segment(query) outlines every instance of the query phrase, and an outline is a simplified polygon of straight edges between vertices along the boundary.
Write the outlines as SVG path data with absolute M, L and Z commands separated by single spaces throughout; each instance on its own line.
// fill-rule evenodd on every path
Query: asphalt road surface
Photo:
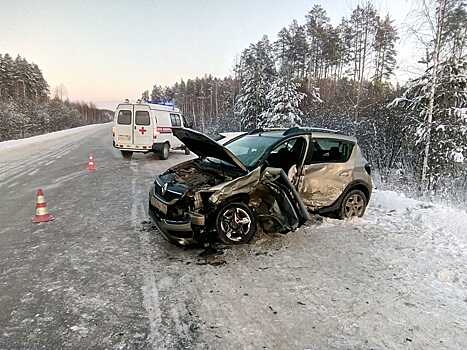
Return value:
M 407 207 L 393 209 L 383 195 L 376 193 L 366 217 L 349 223 L 327 219 L 286 235 L 260 235 L 252 244 L 223 250 L 223 255 L 199 256 L 201 249 L 184 250 L 167 243 L 150 225 L 146 212 L 147 190 L 155 174 L 187 158 L 183 153 L 171 153 L 168 161 L 157 160 L 153 155 L 137 155 L 129 162 L 111 147 L 111 125 L 100 125 L 75 134 L 0 151 L 0 349 L 463 349 L 467 348 L 467 229 L 461 212 L 414 203 Z M 33 224 L 35 190 L 42 187 L 55 221 L 42 224 Z M 93 151 L 98 171 L 87 173 L 86 167 L 88 151 Z

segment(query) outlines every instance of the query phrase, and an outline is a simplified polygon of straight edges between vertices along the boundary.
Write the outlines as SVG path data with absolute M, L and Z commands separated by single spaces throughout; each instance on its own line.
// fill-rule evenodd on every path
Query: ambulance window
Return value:
M 181 120 L 179 115 L 175 114 L 170 114 L 171 122 L 172 126 L 175 127 L 180 127 L 181 125 Z
M 135 116 L 135 124 L 140 125 L 150 125 L 150 120 L 149 113 L 146 111 L 136 111 Z
M 131 123 L 132 116 L 131 111 L 127 110 L 120 110 L 118 114 L 117 123 L 120 124 L 126 125 L 130 125 Z

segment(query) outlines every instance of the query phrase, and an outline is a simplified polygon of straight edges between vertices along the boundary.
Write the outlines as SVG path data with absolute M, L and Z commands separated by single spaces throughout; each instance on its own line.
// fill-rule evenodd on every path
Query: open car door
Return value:
M 283 169 L 273 168 L 266 168 L 263 173 L 258 190 L 261 193 L 263 205 L 258 211 L 258 221 L 265 232 L 279 232 L 284 233 L 295 230 L 301 226 L 310 219 L 308 212 L 300 196 L 293 185 L 288 178 Z M 263 186 L 267 191 L 261 191 Z

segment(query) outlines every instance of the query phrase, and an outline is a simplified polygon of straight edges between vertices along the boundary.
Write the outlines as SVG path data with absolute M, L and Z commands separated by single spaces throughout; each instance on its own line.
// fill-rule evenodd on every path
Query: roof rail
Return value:
M 285 131 L 288 129 L 284 128 L 264 128 L 260 127 L 262 128 L 257 128 L 252 130 L 248 132 L 248 134 L 252 134 L 264 132 L 275 131 Z
M 284 132 L 284 136 L 296 133 L 309 132 L 314 132 L 333 133 L 343 133 L 339 130 L 335 130 L 323 128 L 309 127 L 293 127 L 288 129 Z
M 254 129 L 250 130 L 252 131 L 247 132 L 247 135 L 249 135 L 262 132 L 265 130 L 262 128 L 256 128 Z
M 302 128 L 298 127 L 292 127 L 288 129 L 284 132 L 284 136 L 287 135 L 293 134 L 296 133 L 303 131 L 304 131 Z

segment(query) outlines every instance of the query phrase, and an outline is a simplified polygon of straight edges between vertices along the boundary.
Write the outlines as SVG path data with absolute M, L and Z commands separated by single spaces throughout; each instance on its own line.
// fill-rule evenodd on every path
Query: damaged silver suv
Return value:
M 310 128 L 298 128 L 265 130 L 259 129 L 233 139 L 222 146 L 207 136 L 191 129 L 174 128 L 173 132 L 198 158 L 178 164 L 156 177 L 149 194 L 149 214 L 163 235 L 171 241 L 183 245 L 194 242 L 203 243 L 217 238 L 228 244 L 247 243 L 255 235 L 258 224 L 266 232 L 286 232 L 297 229 L 309 219 L 309 212 L 330 215 L 340 218 L 361 217 L 364 213 L 372 191 L 370 167 L 362 155 L 355 138 L 330 130 Z

